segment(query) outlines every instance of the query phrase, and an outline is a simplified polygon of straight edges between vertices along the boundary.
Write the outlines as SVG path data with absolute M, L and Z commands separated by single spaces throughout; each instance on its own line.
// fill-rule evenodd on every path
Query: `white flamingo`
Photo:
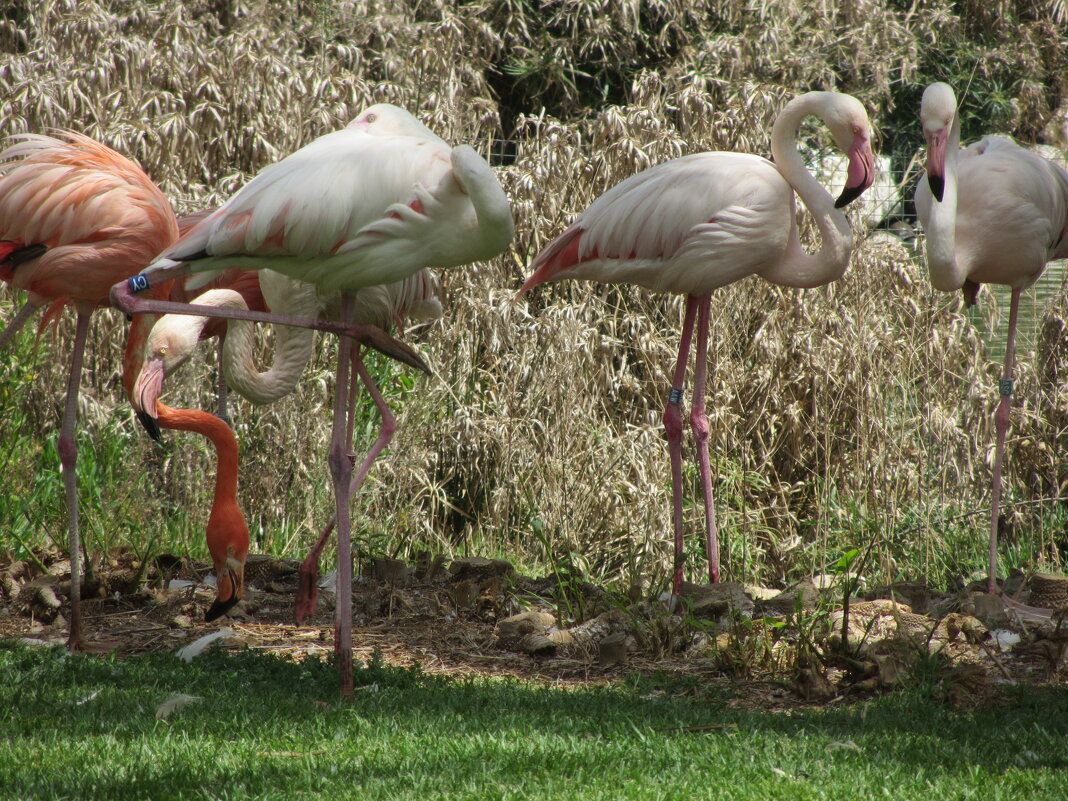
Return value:
M 681 399 L 695 319 L 698 332 L 693 399 L 690 420 L 696 441 L 705 509 L 705 527 L 710 581 L 719 580 L 719 546 L 713 504 L 708 445 L 709 432 L 704 401 L 711 291 L 752 274 L 777 284 L 794 287 L 817 287 L 839 278 L 846 269 L 855 242 L 845 214 L 837 210 L 867 190 L 875 176 L 868 117 L 857 99 L 836 92 L 809 92 L 789 102 L 775 121 L 770 140 L 774 163 L 758 156 L 728 152 L 700 153 L 669 161 L 630 177 L 603 194 L 535 258 L 523 292 L 540 283 L 569 278 L 636 284 L 653 290 L 686 294 L 687 300 L 679 353 L 663 417 L 671 461 L 675 558 L 672 592 L 677 597 L 683 577 L 682 440 Z M 808 171 L 794 144 L 801 121 L 810 114 L 822 119 L 849 161 L 845 188 L 837 203 Z M 794 195 L 795 190 L 812 214 L 823 240 L 818 254 L 806 254 L 798 235 Z
M 1068 173 L 1050 161 L 1024 149 L 1005 137 L 988 136 L 960 150 L 960 125 L 956 97 L 950 85 L 935 82 L 926 88 L 921 101 L 920 117 L 928 150 L 925 181 L 921 180 L 915 192 L 916 209 L 926 235 L 927 263 L 933 287 L 943 291 L 963 290 L 966 301 L 972 305 L 982 283 L 1002 284 L 1012 287 L 1004 372 L 999 384 L 1000 400 L 995 415 L 996 441 L 992 483 L 988 591 L 996 594 L 997 539 L 1004 446 L 1010 418 L 1017 316 L 1021 291 L 1037 281 L 1049 261 L 1068 257 Z
M 344 130 L 325 135 L 260 173 L 223 206 L 168 249 L 141 275 L 113 286 L 112 302 L 126 313 L 182 313 L 296 325 L 343 334 L 339 350 L 333 430 L 329 460 L 337 501 L 338 558 L 336 643 L 343 696 L 352 693 L 351 591 L 352 571 L 348 493 L 353 469 L 345 440 L 353 338 L 416 367 L 427 369 L 416 353 L 374 327 L 353 325 L 352 291 L 401 280 L 427 267 L 451 267 L 496 256 L 510 244 L 514 231 L 508 200 L 488 164 L 469 146 L 450 147 L 406 111 L 385 103 L 369 108 Z M 161 281 L 198 272 L 209 276 L 228 267 L 274 270 L 317 286 L 322 292 L 341 292 L 340 322 L 299 319 L 287 316 L 147 300 L 136 294 Z

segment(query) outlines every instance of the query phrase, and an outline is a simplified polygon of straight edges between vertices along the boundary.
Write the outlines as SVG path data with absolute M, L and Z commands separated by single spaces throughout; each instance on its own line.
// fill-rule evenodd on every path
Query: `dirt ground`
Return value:
M 986 595 L 972 587 L 950 595 L 914 583 L 862 590 L 851 599 L 848 615 L 842 608 L 843 588 L 823 578 L 806 580 L 782 593 L 734 584 L 688 585 L 674 615 L 665 600 L 643 598 L 637 587 L 626 597 L 612 597 L 591 583 L 519 576 L 506 561 L 473 558 L 450 561 L 424 556 L 413 565 L 379 558 L 356 577 L 354 596 L 354 658 L 405 666 L 416 664 L 426 673 L 514 677 L 560 684 L 603 683 L 634 675 L 657 677 L 654 684 L 698 695 L 723 694 L 732 704 L 771 709 L 841 703 L 900 687 L 920 670 L 935 671 L 948 703 L 968 706 L 996 696 L 998 688 L 1015 682 L 1065 684 L 1064 653 L 1068 638 L 1056 609 L 1068 605 L 1068 578 L 1046 575 L 1010 578 L 1003 597 Z M 86 651 L 124 656 L 154 651 L 175 651 L 222 627 L 231 631 L 213 647 L 258 649 L 295 658 L 324 657 L 332 651 L 334 600 L 330 576 L 322 577 L 317 611 L 298 625 L 294 620 L 298 562 L 250 555 L 244 600 L 228 616 L 207 624 L 202 619 L 214 596 L 210 566 L 162 556 L 141 571 L 130 553 L 111 554 L 87 583 L 83 604 Z M 35 562 L 0 563 L 0 637 L 66 642 L 70 561 L 45 553 Z

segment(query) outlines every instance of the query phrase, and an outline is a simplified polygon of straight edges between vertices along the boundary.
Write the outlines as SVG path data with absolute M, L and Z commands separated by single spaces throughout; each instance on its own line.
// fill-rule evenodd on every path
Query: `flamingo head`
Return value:
M 925 89 L 921 101 L 920 118 L 927 147 L 926 176 L 933 196 L 939 203 L 943 199 L 945 183 L 945 163 L 947 151 L 947 143 L 956 120 L 957 110 L 956 98 L 952 89 L 948 84 L 937 82 L 930 85 Z
M 217 585 L 217 597 L 205 614 L 205 621 L 210 622 L 227 613 L 242 599 L 245 590 L 244 573 L 249 544 L 248 531 L 242 516 L 239 525 L 213 525 L 210 520 L 207 532 L 208 546 L 212 556 Z M 213 513 L 212 522 L 217 517 Z
M 158 320 L 147 338 L 144 361 L 134 384 L 131 401 L 138 418 L 153 439 L 160 440 L 156 403 L 162 392 L 164 379 L 185 362 L 195 349 L 199 334 L 198 323 L 202 325 L 201 318 L 168 314 Z
M 443 141 L 413 115 L 404 109 L 388 103 L 380 103 L 367 108 L 354 120 L 347 125 L 348 129 L 379 136 L 405 136 L 431 140 L 439 142 Z
M 871 133 L 869 119 L 862 104 L 851 96 L 843 94 L 830 94 L 832 103 L 824 119 L 839 149 L 847 154 L 848 162 L 846 183 L 839 197 L 835 202 L 835 208 L 842 208 L 857 198 L 872 185 L 875 175 L 875 159 L 871 145 Z

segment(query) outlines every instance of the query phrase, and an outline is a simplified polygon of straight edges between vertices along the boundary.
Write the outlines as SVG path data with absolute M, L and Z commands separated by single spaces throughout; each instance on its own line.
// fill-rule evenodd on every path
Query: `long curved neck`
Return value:
M 925 223 L 926 255 L 933 286 L 941 290 L 948 291 L 957 289 L 964 285 L 967 275 L 966 269 L 957 261 L 955 240 L 958 190 L 958 155 L 960 147 L 960 120 L 955 114 L 945 148 L 943 200 L 939 202 L 932 197 L 929 219 Z
M 217 461 L 213 509 L 220 505 L 230 503 L 236 504 L 239 457 L 237 440 L 230 426 L 213 414 L 199 410 L 174 408 L 157 401 L 157 418 L 161 428 L 194 432 L 206 437 L 212 442 L 216 453 Z
M 224 368 L 227 381 L 234 390 L 254 403 L 265 404 L 274 402 L 293 391 L 314 351 L 314 330 L 280 325 L 275 326 L 274 352 L 271 366 L 265 371 L 258 370 L 254 356 L 253 323 L 231 319 L 223 347 Z M 315 288 L 307 284 L 291 281 L 284 294 L 274 294 L 261 277 L 261 286 L 269 307 L 290 314 L 313 318 L 318 316 L 318 300 Z
M 829 93 L 808 93 L 788 103 L 776 120 L 771 136 L 771 148 L 774 161 L 779 171 L 796 192 L 812 215 L 819 230 L 822 242 L 820 250 L 814 254 L 806 253 L 800 241 L 795 218 L 791 220 L 791 233 L 786 254 L 783 261 L 760 274 L 766 279 L 781 285 L 806 288 L 823 285 L 840 277 L 844 272 L 854 245 L 853 233 L 845 215 L 835 208 L 833 198 L 808 170 L 796 146 L 796 139 L 803 119 L 811 114 L 823 119 L 823 110 L 833 96 Z

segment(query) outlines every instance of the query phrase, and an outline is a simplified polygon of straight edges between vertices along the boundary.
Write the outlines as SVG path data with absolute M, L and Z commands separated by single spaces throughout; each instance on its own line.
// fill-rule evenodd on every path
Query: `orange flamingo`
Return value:
M 725 152 L 700 153 L 669 161 L 634 175 L 603 194 L 536 257 L 521 293 L 543 282 L 572 278 L 636 284 L 654 290 L 686 294 L 687 301 L 679 352 L 663 418 L 671 462 L 675 545 L 672 597 L 678 596 L 683 576 L 682 431 L 681 402 L 691 340 L 696 322 L 697 344 L 691 426 L 695 437 L 705 511 L 705 540 L 711 582 L 719 580 L 719 546 L 713 504 L 708 442 L 709 432 L 704 401 L 711 291 L 752 274 L 786 287 L 817 287 L 839 278 L 846 269 L 855 242 L 848 221 L 839 209 L 869 188 L 875 175 L 868 117 L 860 103 L 851 96 L 834 92 L 809 92 L 790 101 L 776 119 L 770 140 L 775 163 L 754 155 Z M 838 147 L 849 155 L 846 187 L 836 203 L 805 167 L 794 142 L 803 118 L 814 114 L 826 123 Z M 817 254 L 808 255 L 801 245 L 795 215 L 795 191 L 807 205 L 820 231 L 823 245 Z
M 23 323 L 33 308 L 65 299 L 76 308 L 77 320 L 63 417 L 58 443 L 65 488 L 71 568 L 71 613 L 68 649 L 77 650 L 83 647 L 81 617 L 81 573 L 76 469 L 77 451 L 74 435 L 83 358 L 91 312 L 107 304 L 112 284 L 135 274 L 178 238 L 178 222 L 166 198 L 137 165 L 109 148 L 83 135 L 65 131 L 56 137 L 30 134 L 19 136 L 0 155 L 0 279 L 29 293 L 29 302 L 11 324 Z M 152 290 L 155 295 L 165 297 L 170 285 L 162 284 Z
M 280 326 L 276 331 L 274 357 L 270 369 L 260 372 L 252 359 L 253 333 L 250 323 L 234 320 L 232 333 L 223 346 L 222 361 L 228 378 L 240 395 L 258 404 L 270 404 L 293 390 L 314 350 L 310 331 Z M 160 427 L 167 428 L 165 417 L 155 420 L 164 381 L 190 357 L 213 318 L 165 315 L 154 324 L 146 344 L 143 363 L 129 397 L 145 427 L 156 436 Z M 433 270 L 423 270 L 401 281 L 356 291 L 353 321 L 387 330 L 406 319 L 424 321 L 441 317 L 440 284 Z M 317 314 L 318 300 L 314 287 L 268 271 L 261 271 L 262 289 L 274 307 L 307 314 Z M 351 367 L 360 377 L 382 415 L 380 434 L 354 474 L 348 491 L 355 494 L 378 455 L 389 443 L 396 429 L 396 420 L 361 359 L 354 356 Z M 332 517 L 301 567 L 294 617 L 299 621 L 315 610 L 318 596 L 318 558 L 337 521 Z M 239 293 L 225 287 L 208 291 L 192 300 L 195 304 L 220 308 L 246 308 L 248 300 Z M 353 440 L 355 398 L 350 396 L 347 441 Z M 349 390 L 354 397 L 359 385 L 353 382 Z M 234 536 L 240 538 L 241 532 L 235 528 Z

